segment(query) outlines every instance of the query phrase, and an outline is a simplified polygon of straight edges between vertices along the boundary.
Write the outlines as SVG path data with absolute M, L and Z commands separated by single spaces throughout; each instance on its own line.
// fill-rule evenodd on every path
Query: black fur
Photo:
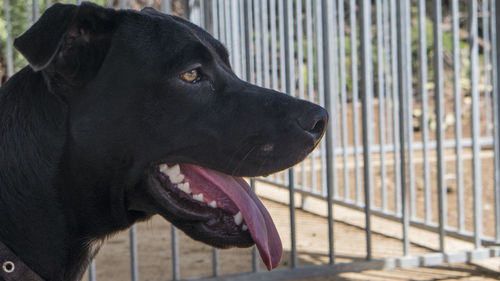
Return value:
M 205 238 L 193 222 L 185 221 L 149 192 L 151 169 L 160 163 L 182 162 L 196 164 L 237 176 L 257 176 L 284 169 L 300 161 L 316 146 L 326 127 L 327 114 L 322 108 L 271 90 L 260 88 L 239 80 L 230 69 L 227 51 L 221 44 L 196 26 L 176 17 L 164 15 L 151 9 L 136 11 L 116 11 L 85 3 L 80 6 L 57 4 L 48 9 L 36 24 L 15 41 L 15 46 L 31 63 L 12 77 L 0 90 L 0 240 L 15 252 L 25 263 L 46 280 L 55 281 L 79 280 L 92 255 L 91 244 L 158 213 L 170 220 L 194 238 L 216 245 L 225 237 Z M 194 85 L 179 79 L 179 74 L 197 67 L 203 74 L 202 80 Z M 270 144 L 275 148 L 271 151 L 259 149 Z

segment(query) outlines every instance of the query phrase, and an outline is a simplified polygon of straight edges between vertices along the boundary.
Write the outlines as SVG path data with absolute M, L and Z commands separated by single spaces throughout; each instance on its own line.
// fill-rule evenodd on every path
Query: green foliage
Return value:
M 10 8 L 11 26 L 12 34 L 13 38 L 19 36 L 26 27 L 27 25 L 26 15 L 27 13 L 25 5 L 26 5 L 26 1 L 10 1 Z M 1 13 L 0 24 L 2 27 L 0 30 L 0 45 L 3 47 L 0 54 L 0 61 L 2 65 L 2 73 L 6 73 L 6 53 L 7 31 L 7 24 L 5 14 L 5 0 L 0 0 L 1 9 Z M 15 66 L 16 71 L 20 66 L 24 64 L 22 57 L 16 52 L 14 52 L 14 58 Z
M 12 35 L 12 40 L 20 35 L 32 25 L 33 21 L 33 13 L 31 4 L 32 0 L 9 0 L 10 8 L 11 25 Z M 5 0 L 0 0 L 0 46 L 3 46 L 0 50 L 0 73 L 6 73 L 6 53 L 7 31 L 7 25 L 5 13 Z M 14 70 L 17 71 L 26 65 L 27 63 L 20 53 L 13 48 L 14 62 Z M 39 0 L 39 15 L 42 15 L 46 8 L 56 2 L 67 3 L 75 3 L 75 1 L 71 1 Z M 106 0 L 95 0 L 91 1 L 100 5 L 106 5 L 108 1 Z

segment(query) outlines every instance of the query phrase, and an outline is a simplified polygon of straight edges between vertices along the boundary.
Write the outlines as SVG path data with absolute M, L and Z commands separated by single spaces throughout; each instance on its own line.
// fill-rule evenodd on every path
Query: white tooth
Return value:
M 167 171 L 168 167 L 168 165 L 166 164 L 160 164 L 159 168 L 160 172 L 165 173 Z
M 184 182 L 186 183 L 180 183 L 178 184 L 178 188 L 182 190 L 180 191 L 186 192 L 184 193 L 190 194 L 191 192 L 190 186 L 189 182 Z
M 235 215 L 233 216 L 234 220 L 236 224 L 236 225 L 240 225 L 242 223 L 243 219 L 241 212 L 240 211 Z
M 193 199 L 198 200 L 196 201 L 204 202 L 203 198 L 203 194 L 201 193 L 199 194 L 195 194 L 193 195 Z
M 217 208 L 217 204 L 215 200 L 211 202 L 210 201 L 209 206 L 213 208 Z
M 167 168 L 163 171 L 162 172 L 168 176 L 170 181 L 175 184 L 177 184 L 183 181 L 184 179 L 184 175 L 180 173 L 180 168 L 178 164 L 175 165 L 169 168 Z M 162 169 L 161 167 L 160 170 Z
M 242 225 L 242 230 L 245 231 L 249 230 L 248 229 L 247 225 L 245 224 Z
M 180 168 L 178 164 L 175 165 L 169 168 L 165 171 L 165 174 L 169 176 L 170 177 L 174 177 L 180 174 Z
M 175 176 L 169 176 L 169 179 L 172 183 L 177 184 L 181 183 L 184 179 L 184 175 L 183 174 L 179 174 Z

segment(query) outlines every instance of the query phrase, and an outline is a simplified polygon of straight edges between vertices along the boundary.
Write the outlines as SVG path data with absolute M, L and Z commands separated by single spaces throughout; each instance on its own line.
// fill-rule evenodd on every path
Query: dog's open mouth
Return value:
M 213 170 L 190 164 L 160 164 L 154 172 L 152 180 L 154 193 L 156 198 L 160 197 L 167 209 L 169 214 L 167 218 L 174 224 L 178 226 L 193 238 L 214 246 L 223 248 L 232 246 L 247 247 L 256 244 L 262 259 L 269 270 L 278 265 L 282 255 L 282 244 L 275 226 L 268 212 L 244 179 L 224 174 Z

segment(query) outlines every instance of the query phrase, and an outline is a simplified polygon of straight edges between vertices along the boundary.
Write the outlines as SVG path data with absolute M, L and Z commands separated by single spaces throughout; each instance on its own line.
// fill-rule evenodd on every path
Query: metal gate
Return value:
M 416 0 L 193 0 L 185 2 L 189 19 L 208 30 L 228 48 L 233 69 L 238 76 L 252 83 L 281 91 L 325 106 L 330 113 L 330 124 L 325 140 L 304 162 L 285 172 L 250 181 L 262 196 L 286 203 L 289 207 L 290 231 L 290 268 L 269 272 L 260 272 L 256 252 L 253 248 L 253 271 L 229 276 L 219 274 L 218 250 L 212 250 L 213 280 L 273 280 L 332 274 L 345 271 L 438 265 L 500 256 L 500 132 L 498 52 L 497 21 L 500 17 L 495 0 Z M 298 267 L 295 213 L 297 206 L 303 210 L 325 216 L 328 222 L 328 261 L 320 266 Z M 337 263 L 334 243 L 335 205 L 364 214 L 365 261 Z M 402 254 L 378 259 L 373 254 L 373 233 L 384 233 L 383 229 L 373 229 L 375 218 L 397 224 L 401 231 L 394 236 L 401 240 Z M 419 238 L 410 238 L 411 231 L 422 230 L 435 233 L 438 240 L 432 254 L 412 255 L 410 247 Z M 8 33 L 6 48 L 7 73 L 12 74 L 14 70 L 11 43 L 9 0 L 3 0 Z M 181 279 L 177 233 L 172 227 L 172 280 Z M 132 280 L 139 280 L 136 233 L 133 227 L 130 231 L 130 241 Z M 172 1 L 133 1 L 135 8 L 147 3 L 169 13 Z M 472 249 L 457 251 L 447 244 L 450 238 L 472 242 Z M 264 190 L 270 186 L 288 191 L 288 198 L 277 198 Z M 33 0 L 30 10 L 34 20 L 38 17 L 39 1 Z M 132 2 L 123 0 L 113 4 L 123 9 Z M 95 281 L 95 266 L 93 262 L 88 277 Z M 306 202 L 323 205 L 321 210 Z M 100 1 L 104 4 L 112 5 L 114 1 Z M 302 202 L 295 202 L 298 193 Z

